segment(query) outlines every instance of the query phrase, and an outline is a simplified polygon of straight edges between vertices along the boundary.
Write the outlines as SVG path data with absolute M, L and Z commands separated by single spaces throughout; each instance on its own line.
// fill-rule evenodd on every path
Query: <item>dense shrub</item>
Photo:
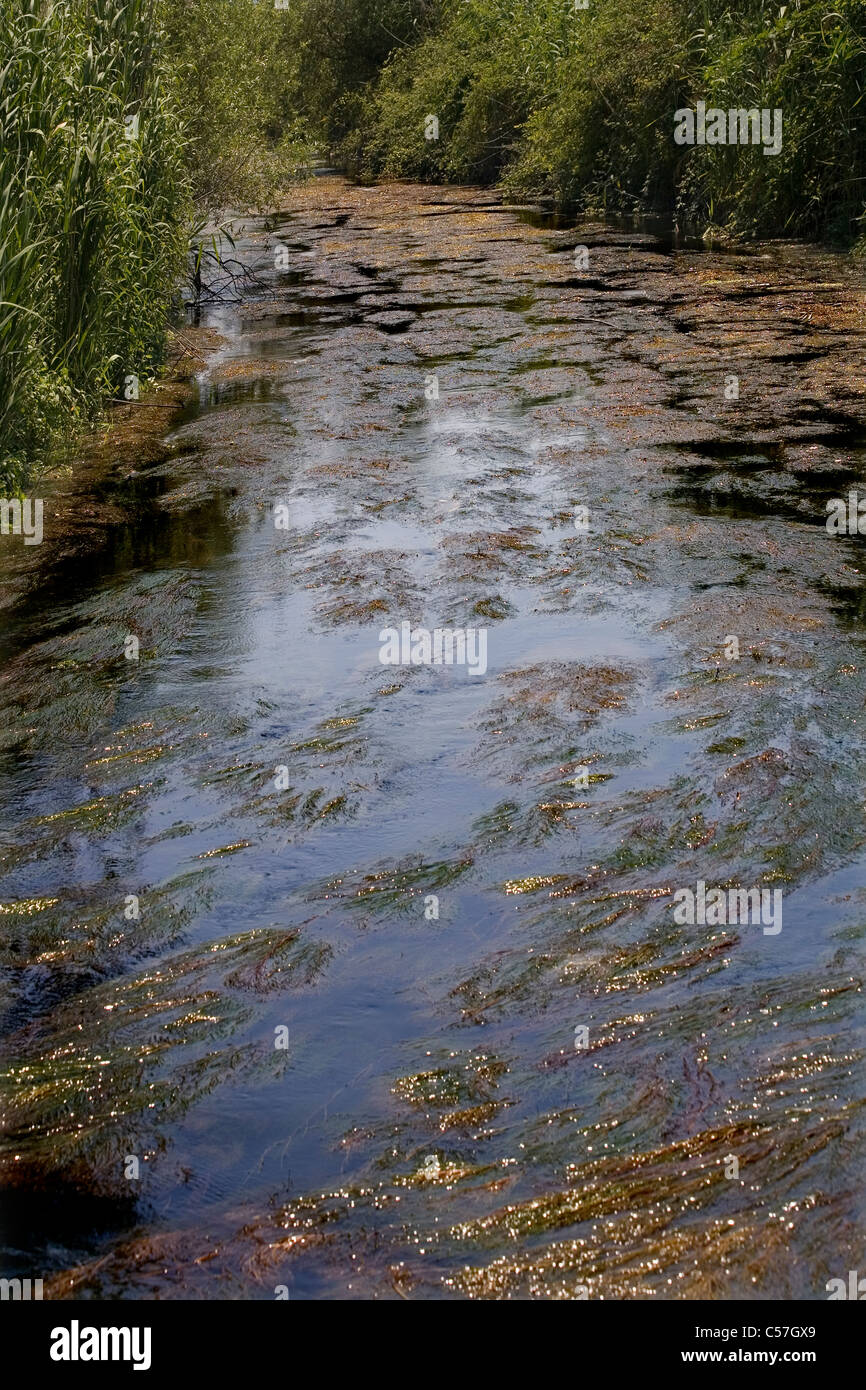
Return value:
M 860 227 L 866 196 L 866 0 L 796 0 L 780 5 L 741 0 L 734 6 L 719 0 L 589 0 L 588 9 L 575 9 L 571 0 L 444 0 L 414 45 L 395 46 L 377 82 L 368 84 L 355 129 L 342 146 L 351 164 L 366 174 L 465 180 L 502 178 L 511 192 L 550 197 L 563 206 L 678 210 L 696 221 L 725 223 L 740 231 L 849 235 Z M 757 147 L 683 147 L 673 143 L 673 112 L 700 99 L 713 106 L 782 109 L 784 138 L 780 156 L 767 156 Z M 432 113 L 439 119 L 439 140 L 425 140 L 425 119 Z
M 441 16 L 440 0 L 291 0 L 284 38 L 284 53 L 291 63 L 292 79 L 288 97 L 291 109 L 317 130 L 328 145 L 335 145 L 357 126 L 366 88 L 375 80 L 393 52 L 408 52 Z
M 175 79 L 175 91 L 187 143 L 187 163 L 193 197 L 201 214 L 232 206 L 263 205 L 279 196 L 309 159 L 299 69 L 301 58 L 297 29 L 307 13 L 297 10 L 295 0 L 287 10 L 276 9 L 272 0 L 161 0 L 165 28 L 164 53 Z

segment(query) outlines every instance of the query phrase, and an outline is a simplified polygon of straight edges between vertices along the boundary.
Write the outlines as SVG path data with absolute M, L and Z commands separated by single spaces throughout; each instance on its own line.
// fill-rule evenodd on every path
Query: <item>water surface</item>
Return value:
M 795 247 L 704 253 L 648 232 L 522 216 L 474 190 L 363 189 L 320 179 L 281 218 L 248 220 L 236 252 L 256 274 L 241 304 L 204 306 L 201 322 L 223 337 L 171 430 L 169 457 L 93 483 L 118 514 L 98 553 L 68 560 L 7 620 L 3 646 L 0 837 L 7 1271 L 46 1277 L 52 1297 L 290 1297 L 825 1298 L 824 1284 L 866 1259 L 863 1234 L 864 707 L 862 539 L 827 535 L 825 501 L 864 484 L 862 294 L 846 262 Z M 402 623 L 487 629 L 488 670 L 381 665 L 380 630 Z M 783 931 L 772 937 L 753 924 L 677 925 L 672 894 L 697 883 L 783 890 Z

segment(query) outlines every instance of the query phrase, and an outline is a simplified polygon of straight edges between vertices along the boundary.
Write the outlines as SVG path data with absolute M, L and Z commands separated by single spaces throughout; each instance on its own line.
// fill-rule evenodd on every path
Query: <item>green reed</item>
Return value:
M 161 24 L 155 0 L 0 0 L 0 283 L 0 487 L 22 486 L 29 465 L 45 458 L 54 441 L 119 391 L 126 375 L 147 376 L 159 362 L 170 304 L 184 252 L 187 203 L 183 132 L 171 77 L 161 56 Z

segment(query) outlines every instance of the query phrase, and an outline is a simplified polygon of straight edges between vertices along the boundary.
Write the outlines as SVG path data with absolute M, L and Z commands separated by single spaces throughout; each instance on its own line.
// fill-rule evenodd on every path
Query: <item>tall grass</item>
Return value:
M 171 298 L 184 253 L 188 203 L 182 128 L 171 76 L 162 57 L 160 18 L 154 0 L 0 0 L 0 425 L 0 484 L 5 491 L 23 484 L 29 465 L 43 457 L 55 438 L 93 412 L 107 395 L 118 394 L 126 376 L 146 377 L 160 361 Z

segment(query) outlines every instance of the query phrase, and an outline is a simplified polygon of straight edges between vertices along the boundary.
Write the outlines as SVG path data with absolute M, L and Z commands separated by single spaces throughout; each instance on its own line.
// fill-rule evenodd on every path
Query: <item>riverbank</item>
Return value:
M 38 546 L 25 546 L 21 537 L 3 535 L 0 548 L 0 613 L 26 603 L 28 596 L 43 585 L 61 584 L 65 567 L 99 562 L 100 553 L 112 545 L 112 536 L 126 525 L 144 498 L 136 495 L 136 479 L 148 468 L 168 460 L 172 451 L 165 438 L 173 422 L 195 396 L 194 373 L 204 369 L 208 358 L 222 340 L 212 331 L 188 326 L 171 334 L 165 369 L 139 401 L 109 405 L 98 425 L 79 431 L 64 455 L 55 450 L 51 464 L 32 475 L 26 495 L 43 503 L 44 539 Z
M 325 19 L 331 0 L 300 0 L 291 21 L 303 45 L 291 90 L 352 168 L 365 175 L 501 185 L 511 196 L 550 197 L 563 209 L 655 212 L 702 227 L 715 222 L 745 236 L 793 235 L 855 241 L 863 235 L 864 144 L 861 105 L 866 30 L 859 0 L 844 0 L 830 12 L 817 0 L 803 0 L 769 10 L 755 0 L 596 0 L 575 6 L 556 0 L 468 0 L 435 6 L 413 0 L 347 0 L 336 33 Z

